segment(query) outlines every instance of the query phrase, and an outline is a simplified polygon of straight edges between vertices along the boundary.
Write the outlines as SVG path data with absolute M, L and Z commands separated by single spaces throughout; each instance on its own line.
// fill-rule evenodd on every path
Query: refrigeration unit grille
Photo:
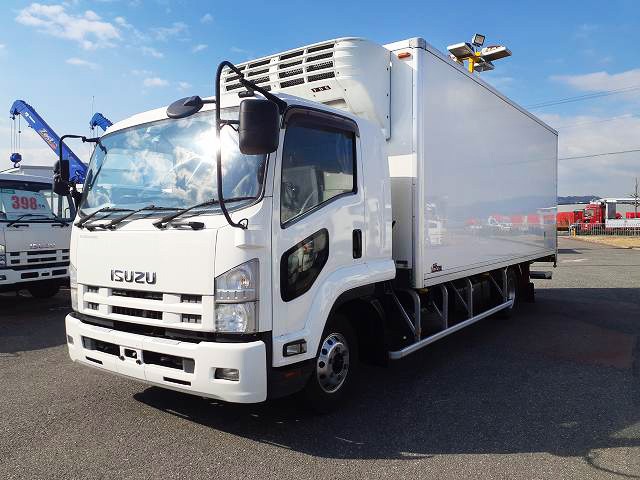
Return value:
M 336 77 L 334 58 L 335 50 L 335 42 L 331 41 L 326 43 L 302 48 L 293 51 L 275 55 L 255 61 L 239 64 L 238 67 L 247 78 L 268 91 L 277 90 L 325 79 Z M 224 92 L 242 91 L 243 87 L 238 81 L 238 75 L 227 68 L 223 74 Z

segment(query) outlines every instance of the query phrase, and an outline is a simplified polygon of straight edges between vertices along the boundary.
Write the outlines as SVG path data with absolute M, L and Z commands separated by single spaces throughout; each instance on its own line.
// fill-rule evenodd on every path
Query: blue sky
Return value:
M 485 79 L 523 106 L 604 91 L 640 86 L 640 66 L 632 54 L 640 27 L 640 2 L 635 0 L 515 2 L 511 1 L 457 2 L 455 9 L 450 2 L 411 1 L 403 2 L 354 1 L 280 2 L 227 2 L 172 0 L 85 0 L 52 2 L 3 1 L 0 10 L 0 106 L 8 113 L 0 116 L 0 169 L 9 167 L 10 140 L 8 110 L 14 99 L 21 98 L 33 105 L 58 133 L 87 133 L 92 107 L 114 120 L 166 104 L 188 94 L 212 95 L 213 76 L 219 60 L 240 61 L 335 37 L 362 36 L 383 44 L 419 35 L 441 50 L 453 43 L 469 40 L 474 31 L 486 34 L 488 44 L 506 44 L 514 56 L 496 63 L 496 71 L 482 75 Z M 640 88 L 622 93 L 535 109 L 535 113 L 560 131 L 560 157 L 640 148 Z M 560 161 L 558 193 L 620 196 L 630 192 L 635 174 L 640 176 L 640 153 Z M 25 130 L 22 137 L 24 163 L 53 163 L 55 157 L 33 131 Z M 87 155 L 83 148 L 77 148 L 79 156 Z

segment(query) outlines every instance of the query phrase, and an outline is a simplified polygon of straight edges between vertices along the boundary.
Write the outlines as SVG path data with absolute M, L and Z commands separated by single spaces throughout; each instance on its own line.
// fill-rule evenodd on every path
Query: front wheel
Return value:
M 340 315 L 336 315 L 325 328 L 315 362 L 314 369 L 303 392 L 307 405 L 313 410 L 319 413 L 327 413 L 341 405 L 353 382 L 357 369 L 358 349 L 355 335 L 346 318 Z
M 56 295 L 61 287 L 57 283 L 49 282 L 45 281 L 34 285 L 28 288 L 29 292 L 33 297 L 43 299 L 50 298 Z

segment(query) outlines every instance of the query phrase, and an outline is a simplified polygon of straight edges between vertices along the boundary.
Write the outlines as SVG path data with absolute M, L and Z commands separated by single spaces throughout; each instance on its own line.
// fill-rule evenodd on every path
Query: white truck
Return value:
M 557 132 L 417 37 L 383 46 L 358 38 L 341 38 L 303 47 L 240 64 L 220 63 L 216 79 L 216 98 L 191 97 L 123 120 L 109 128 L 92 157 L 71 245 L 71 280 L 73 311 L 66 318 L 67 347 L 73 361 L 162 387 L 230 402 L 251 403 L 301 391 L 312 407 L 324 412 L 341 404 L 361 361 L 381 364 L 404 356 L 494 313 L 509 314 L 518 302 L 532 297 L 529 264 L 556 260 Z M 528 230 L 469 229 L 469 220 L 495 215 L 534 215 L 542 209 L 552 213 Z
M 52 176 L 43 176 L 26 174 L 20 169 L 13 169 L 11 174 L 0 172 L 0 292 L 13 291 L 26 289 L 36 298 L 46 298 L 55 295 L 61 286 L 69 282 L 69 246 L 71 231 L 71 222 L 75 212 L 70 197 L 59 196 L 52 191 Z

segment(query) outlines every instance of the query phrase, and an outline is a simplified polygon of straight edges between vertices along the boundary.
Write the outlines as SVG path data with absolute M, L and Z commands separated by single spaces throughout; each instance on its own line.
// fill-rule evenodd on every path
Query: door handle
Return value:
M 362 233 L 360 229 L 354 229 L 352 234 L 353 244 L 353 259 L 357 259 L 362 257 Z

